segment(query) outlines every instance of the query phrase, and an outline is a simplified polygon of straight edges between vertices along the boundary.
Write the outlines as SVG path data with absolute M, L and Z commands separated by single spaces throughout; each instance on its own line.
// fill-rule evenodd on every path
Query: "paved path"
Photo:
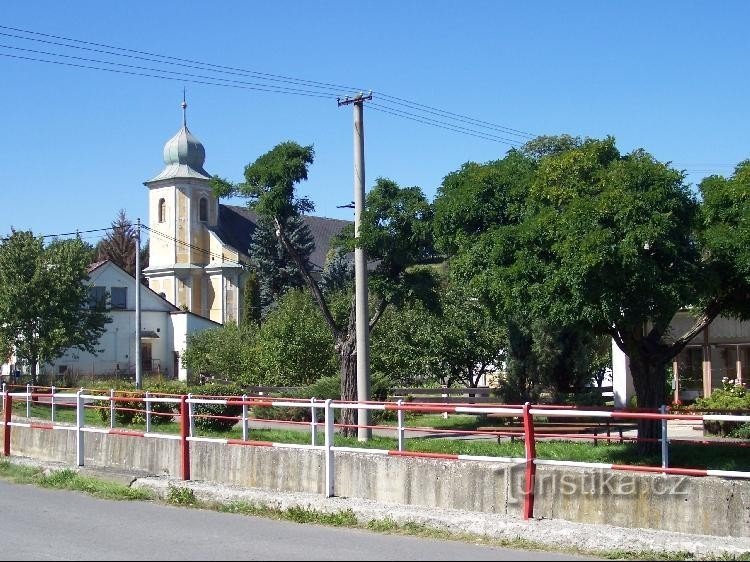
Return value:
M 0 560 L 340 560 L 580 560 L 584 558 L 545 553 L 488 547 L 452 541 L 443 541 L 379 534 L 358 530 L 333 528 L 163 505 L 149 502 L 119 502 L 96 499 L 79 493 L 15 485 L 0 481 L 3 519 L 0 540 Z

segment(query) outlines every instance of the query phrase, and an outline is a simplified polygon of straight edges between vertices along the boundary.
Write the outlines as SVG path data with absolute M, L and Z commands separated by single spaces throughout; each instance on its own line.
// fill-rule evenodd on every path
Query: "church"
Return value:
M 250 241 L 257 224 L 257 215 L 246 207 L 221 204 L 212 192 L 209 173 L 204 169 L 206 149 L 187 127 L 186 104 L 183 100 L 182 128 L 163 145 L 164 168 L 144 184 L 148 188 L 149 214 L 146 229 L 149 235 L 149 266 L 142 271 L 149 285 L 140 284 L 141 320 L 140 356 L 143 375 L 156 373 L 186 381 L 189 374 L 180 361 L 191 333 L 242 320 L 244 283 L 251 270 Z M 93 354 L 73 349 L 68 350 L 51 364 L 39 366 L 38 372 L 51 376 L 51 381 L 117 374 L 133 375 L 135 371 L 135 279 L 111 261 L 92 263 L 89 272 L 91 306 L 103 305 L 111 319 L 99 341 L 99 350 Z M 322 272 L 332 237 L 340 232 L 349 221 L 305 215 L 304 220 L 316 244 L 309 261 L 313 274 Z M 12 381 L 12 374 L 25 370 L 12 356 L 0 366 L 0 381 Z
M 240 321 L 243 308 L 243 288 L 250 260 L 248 250 L 257 219 L 254 212 L 245 207 L 222 204 L 212 193 L 210 182 L 211 176 L 204 168 L 206 153 L 204 147 L 187 127 L 186 104 L 183 100 L 183 127 L 163 146 L 164 168 L 144 185 L 148 188 L 150 249 L 149 266 L 143 271 L 150 288 L 177 307 L 222 324 Z M 309 259 L 314 272 L 322 272 L 331 238 L 342 230 L 349 221 L 308 216 L 304 219 L 315 241 L 315 249 Z

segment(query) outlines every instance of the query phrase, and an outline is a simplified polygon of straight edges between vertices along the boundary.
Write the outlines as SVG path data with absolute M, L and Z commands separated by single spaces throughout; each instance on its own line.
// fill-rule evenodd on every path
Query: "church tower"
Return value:
M 165 166 L 159 174 L 144 183 L 149 190 L 149 266 L 144 271 L 150 288 L 178 307 L 221 323 L 239 319 L 239 287 L 241 268 L 238 252 L 224 246 L 217 235 L 219 218 L 219 204 L 210 187 L 210 175 L 204 170 L 205 154 L 204 146 L 189 130 L 186 123 L 186 101 L 182 99 L 183 121 L 182 128 L 164 145 L 163 156 Z

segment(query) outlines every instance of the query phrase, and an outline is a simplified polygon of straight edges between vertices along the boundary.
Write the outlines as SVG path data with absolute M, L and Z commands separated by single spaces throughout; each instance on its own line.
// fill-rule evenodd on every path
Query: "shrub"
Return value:
M 238 422 L 236 418 L 242 414 L 242 407 L 237 405 L 213 404 L 193 404 L 193 410 L 195 427 L 203 430 L 224 432 L 229 430 Z M 209 383 L 202 385 L 189 387 L 189 392 L 198 395 L 216 397 L 239 397 L 244 393 L 243 389 L 236 385 L 230 384 Z
M 729 410 L 750 410 L 750 394 L 744 384 L 725 377 L 722 381 L 722 388 L 714 390 L 710 396 L 697 399 L 692 409 L 702 411 Z M 743 435 L 750 432 L 748 429 L 743 429 L 743 425 L 750 426 L 750 424 L 743 424 L 739 422 L 712 421 L 703 422 L 705 433 L 724 436 L 734 436 Z
M 141 391 L 136 391 L 133 383 L 117 380 L 91 382 L 91 393 L 108 397 L 110 389 L 114 389 L 116 396 L 138 398 L 145 397 L 146 390 L 152 394 L 178 394 L 186 392 L 183 384 L 178 382 L 169 382 L 154 380 L 145 382 Z M 146 420 L 145 403 L 135 399 L 134 400 L 116 401 L 115 422 L 120 425 L 145 424 Z M 156 425 L 169 423 L 174 421 L 174 417 L 179 411 L 179 405 L 172 403 L 151 402 L 151 411 L 156 414 L 151 417 L 151 422 Z M 110 415 L 109 403 L 104 401 L 97 404 L 99 416 L 103 422 L 109 423 Z
M 339 375 L 320 378 L 311 384 L 288 396 L 289 398 L 304 399 L 316 398 L 318 400 L 339 400 L 341 395 L 340 388 L 341 383 Z M 251 411 L 253 417 L 265 419 L 311 422 L 311 407 L 294 408 L 288 407 L 254 407 Z M 370 392 L 371 399 L 377 401 L 383 401 L 387 398 L 391 385 L 391 381 L 383 375 L 376 374 L 372 376 Z M 373 423 L 377 423 L 385 419 L 393 412 L 371 411 Z M 322 407 L 316 410 L 316 419 L 320 422 L 324 421 L 324 411 Z M 335 414 L 337 420 L 341 410 L 336 410 Z
M 185 506 L 195 506 L 198 502 L 197 498 L 193 490 L 189 488 L 176 486 L 170 484 L 167 491 L 166 501 L 171 504 Z

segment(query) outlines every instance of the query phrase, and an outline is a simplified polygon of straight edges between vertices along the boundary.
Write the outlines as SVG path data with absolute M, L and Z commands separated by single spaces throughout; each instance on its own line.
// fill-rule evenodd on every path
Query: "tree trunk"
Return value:
M 340 357 L 341 397 L 343 401 L 357 401 L 357 385 L 356 344 L 355 334 L 352 334 L 337 346 Z M 340 423 L 346 426 L 352 426 L 356 425 L 357 415 L 357 409 L 341 409 Z M 357 427 L 343 427 L 342 430 L 343 435 L 351 437 L 357 434 Z
M 637 403 L 639 408 L 657 409 L 665 403 L 666 369 L 666 362 L 644 357 L 638 357 L 634 355 L 630 360 L 630 367 L 637 398 Z M 642 454 L 655 454 L 660 450 L 661 424 L 660 420 L 638 420 L 638 439 L 648 439 L 648 441 L 638 441 L 638 451 Z

